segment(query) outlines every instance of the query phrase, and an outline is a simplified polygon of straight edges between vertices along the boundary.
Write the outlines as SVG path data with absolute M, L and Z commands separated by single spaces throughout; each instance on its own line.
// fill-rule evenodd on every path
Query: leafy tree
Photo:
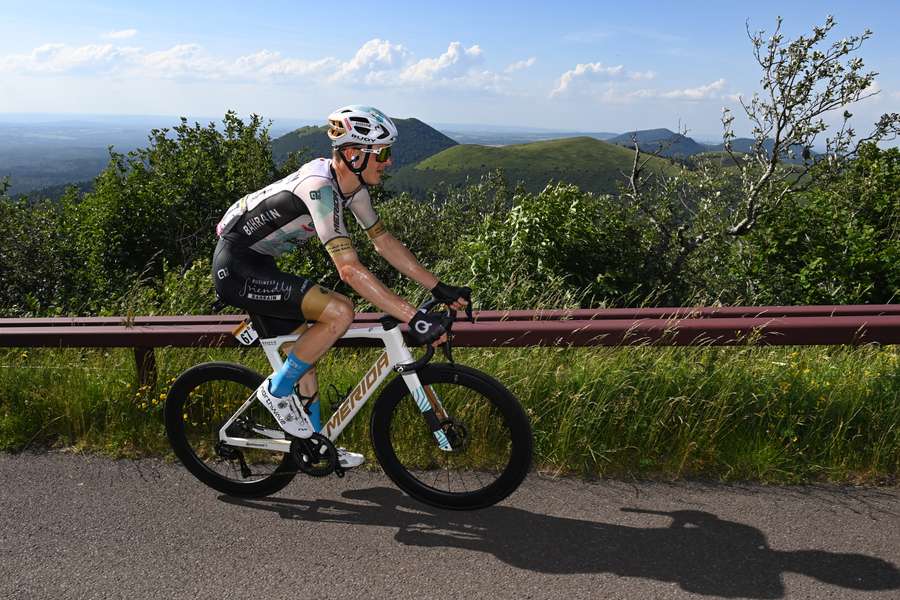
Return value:
M 27 199 L 12 200 L 7 194 L 8 180 L 0 180 L 0 274 L 2 281 L 0 288 L 0 310 L 4 316 L 26 316 L 38 314 L 46 307 L 57 307 L 65 279 L 61 276 L 69 265 L 60 234 L 60 212 L 53 203 L 41 201 L 32 202 Z
M 789 198 L 772 212 L 771 226 L 758 228 L 750 237 L 755 251 L 748 254 L 748 268 L 739 277 L 754 284 L 760 301 L 766 303 L 838 304 L 849 303 L 887 303 L 900 297 L 900 149 L 880 150 L 873 143 L 860 148 L 858 158 L 848 165 L 840 179 L 828 181 Z
M 811 35 L 787 41 L 781 32 L 780 17 L 774 33 L 768 39 L 763 32 L 748 32 L 757 62 L 762 70 L 761 91 L 742 105 L 753 127 L 754 142 L 750 154 L 739 154 L 732 150 L 734 117 L 727 109 L 723 115 L 725 149 L 732 162 L 728 166 L 715 159 L 695 161 L 695 169 L 683 169 L 679 175 L 646 174 L 646 162 L 636 144 L 633 168 L 622 195 L 648 227 L 647 240 L 659 272 L 665 272 L 672 283 L 667 302 L 683 302 L 690 288 L 701 290 L 700 281 L 725 283 L 745 266 L 749 242 L 739 240 L 758 227 L 763 216 L 771 223 L 782 204 L 816 180 L 840 178 L 865 143 L 887 139 L 900 131 L 900 114 L 883 115 L 870 135 L 859 140 L 848 121 L 852 115 L 845 109 L 843 125 L 825 141 L 829 151 L 824 156 L 813 156 L 810 150 L 819 136 L 828 130 L 824 115 L 869 96 L 876 73 L 864 71 L 863 61 L 855 55 L 871 32 L 838 41 L 822 48 L 835 23 L 830 16 L 822 27 L 815 27 Z M 726 294 L 751 300 L 757 287 L 751 284 L 740 289 L 732 284 Z
M 539 305 L 587 305 L 601 301 L 619 302 L 644 286 L 642 269 L 646 262 L 641 250 L 641 235 L 629 207 L 608 195 L 595 196 L 581 191 L 573 184 L 551 184 L 538 194 L 529 194 L 520 189 L 512 198 L 512 209 L 487 214 L 477 228 L 459 241 L 457 254 L 466 264 L 470 281 L 491 308 L 527 308 Z
M 204 127 L 199 124 L 189 125 L 186 119 L 172 129 L 151 130 L 148 147 L 124 155 L 112 152 L 110 164 L 96 180 L 96 189 L 81 202 L 68 205 L 70 221 L 77 224 L 76 253 L 84 259 L 84 277 L 97 294 L 103 295 L 123 288 L 126 282 L 141 274 L 151 278 L 161 276 L 163 261 L 186 270 L 196 259 L 210 255 L 215 244 L 214 226 L 226 208 L 239 197 L 269 183 L 279 175 L 270 153 L 268 132 L 260 116 L 254 115 L 246 124 L 232 112 L 227 112 L 221 132 L 213 122 Z
M 876 93 L 872 88 L 877 72 L 864 70 L 863 60 L 855 54 L 872 34 L 868 29 L 862 35 L 846 37 L 824 48 L 826 39 L 837 22 L 829 15 L 823 25 L 814 27 L 811 35 L 787 41 L 781 31 L 782 19 L 778 17 L 775 32 L 767 39 L 764 31 L 748 32 L 755 58 L 764 73 L 761 80 L 762 94 L 755 93 L 749 102 L 740 101 L 751 123 L 754 142 L 752 150 L 746 159 L 740 159 L 733 154 L 731 144 L 735 137 L 732 127 L 733 117 L 726 108 L 723 117 L 725 148 L 740 171 L 742 197 L 726 233 L 739 236 L 750 230 L 761 213 L 777 205 L 790 194 L 808 183 L 804 176 L 815 166 L 839 172 L 857 154 L 862 144 L 881 141 L 900 132 L 900 113 L 884 114 L 867 137 L 859 139 L 849 124 L 852 114 L 845 108 Z M 815 158 L 811 151 L 818 137 L 827 131 L 825 116 L 836 109 L 844 109 L 842 126 L 826 140 L 826 154 Z M 785 157 L 798 158 L 794 154 L 797 148 L 801 149 L 803 168 L 784 168 Z

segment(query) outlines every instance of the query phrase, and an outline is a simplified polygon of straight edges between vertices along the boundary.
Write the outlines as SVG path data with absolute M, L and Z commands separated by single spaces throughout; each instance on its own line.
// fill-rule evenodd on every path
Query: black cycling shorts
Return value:
M 280 271 L 277 267 L 274 257 L 236 246 L 225 240 L 220 238 L 214 253 L 212 264 L 212 274 L 215 288 L 218 298 L 228 304 L 244 309 L 249 313 L 294 320 L 306 318 L 302 315 L 301 306 L 303 298 L 315 285 L 311 280 Z

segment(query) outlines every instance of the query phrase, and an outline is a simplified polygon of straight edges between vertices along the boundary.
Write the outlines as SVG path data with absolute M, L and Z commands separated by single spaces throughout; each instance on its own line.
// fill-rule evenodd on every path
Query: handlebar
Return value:
M 447 306 L 445 312 L 445 325 L 447 340 L 441 347 L 448 361 L 453 364 L 452 349 L 452 326 L 456 319 L 457 311 Z M 428 345 L 425 354 L 413 363 L 399 364 L 394 368 L 399 373 L 414 371 L 423 367 L 433 358 L 435 351 L 435 346 Z M 445 303 L 437 299 L 433 298 L 424 302 L 417 310 L 431 312 L 434 307 Z M 385 316 L 380 319 L 385 329 L 389 329 L 399 324 L 399 320 L 389 316 Z M 468 320 L 475 322 L 472 313 L 471 302 L 465 306 L 465 310 Z

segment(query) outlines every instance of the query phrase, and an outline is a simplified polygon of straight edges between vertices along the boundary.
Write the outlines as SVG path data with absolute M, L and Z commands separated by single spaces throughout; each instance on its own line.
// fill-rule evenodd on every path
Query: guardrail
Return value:
M 475 313 L 476 323 L 458 321 L 454 327 L 454 345 L 464 347 L 671 345 L 675 346 L 740 345 L 787 345 L 900 344 L 900 305 L 848 305 L 838 306 L 658 308 L 512 311 L 481 311 Z M 0 319 L 0 347 L 134 347 L 139 376 L 143 384 L 155 380 L 155 347 L 220 347 L 239 346 L 231 331 L 244 319 L 244 315 L 206 315 L 202 316 L 116 317 L 69 317 L 22 319 Z M 359 313 L 352 327 L 366 327 L 377 321 L 382 313 Z M 336 346 L 375 346 L 376 340 L 340 340 Z

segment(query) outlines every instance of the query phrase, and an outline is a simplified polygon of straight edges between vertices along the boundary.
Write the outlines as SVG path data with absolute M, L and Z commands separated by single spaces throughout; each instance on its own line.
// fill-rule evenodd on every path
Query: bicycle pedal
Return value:
M 339 478 L 344 478 L 346 471 L 343 467 L 340 466 L 340 464 L 337 464 L 334 469 L 334 474 Z

